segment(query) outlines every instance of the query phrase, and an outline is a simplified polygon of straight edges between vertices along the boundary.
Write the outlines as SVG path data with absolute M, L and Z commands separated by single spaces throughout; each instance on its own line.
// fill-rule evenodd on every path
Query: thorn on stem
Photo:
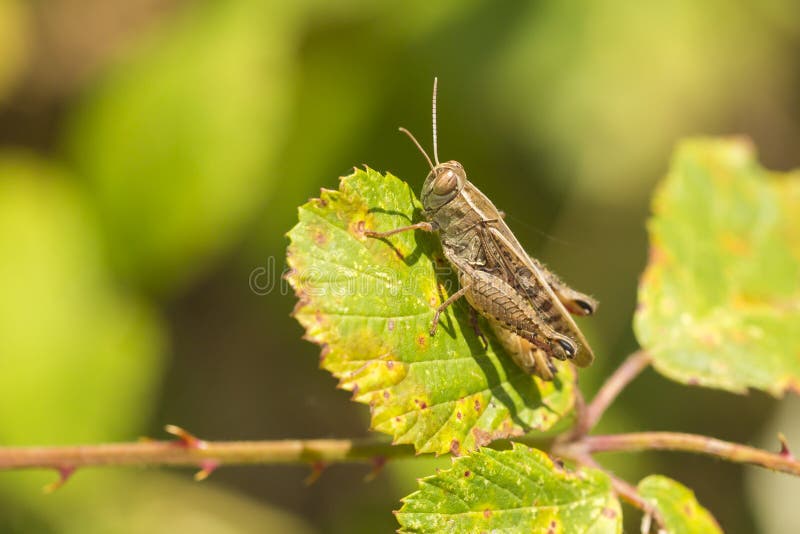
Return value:
M 219 462 L 212 460 L 203 460 L 199 465 L 201 469 L 194 474 L 194 480 L 199 482 L 207 479 L 219 466 Z
M 75 472 L 76 468 L 72 466 L 61 466 L 56 469 L 59 477 L 56 481 L 50 484 L 46 485 L 43 489 L 45 494 L 49 494 L 54 492 L 63 486 L 70 478 L 73 474 Z
M 321 461 L 316 461 L 311 464 L 311 473 L 307 476 L 304 482 L 306 486 L 310 486 L 317 482 L 321 476 L 324 470 L 328 465 Z
M 207 448 L 207 444 L 205 441 L 201 440 L 186 430 L 176 425 L 165 425 L 165 431 L 170 434 L 176 436 L 179 440 L 179 444 L 190 449 L 203 449 Z
M 778 439 L 781 445 L 781 448 L 779 454 L 783 457 L 791 459 L 795 459 L 791 452 L 789 448 L 787 440 L 783 433 L 778 433 Z
M 376 456 L 371 458 L 372 470 L 365 476 L 364 481 L 366 482 L 370 482 L 376 479 L 377 477 L 382 471 L 387 462 L 387 458 L 384 456 Z

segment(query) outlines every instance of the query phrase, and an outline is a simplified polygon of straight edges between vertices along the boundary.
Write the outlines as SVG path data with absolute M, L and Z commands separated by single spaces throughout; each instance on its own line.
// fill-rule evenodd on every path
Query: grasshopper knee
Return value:
M 574 358 L 577 351 L 575 344 L 570 340 L 559 338 L 555 340 L 562 350 L 566 357 L 570 359 Z

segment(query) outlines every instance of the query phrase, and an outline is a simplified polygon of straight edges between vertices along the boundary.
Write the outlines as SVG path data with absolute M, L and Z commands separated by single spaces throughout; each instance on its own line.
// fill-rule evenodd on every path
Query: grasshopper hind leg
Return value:
M 574 358 L 577 350 L 574 343 L 560 338 L 555 340 L 566 355 L 566 357 L 570 359 Z
M 506 328 L 499 322 L 493 319 L 488 319 L 490 327 L 496 338 L 518 367 L 528 374 L 533 374 L 546 381 L 552 381 L 558 371 L 547 352 L 529 341 Z
M 572 315 L 585 316 L 592 315 L 595 311 L 598 305 L 596 300 L 586 295 L 565 286 L 557 288 L 551 285 L 556 295 L 563 305 Z

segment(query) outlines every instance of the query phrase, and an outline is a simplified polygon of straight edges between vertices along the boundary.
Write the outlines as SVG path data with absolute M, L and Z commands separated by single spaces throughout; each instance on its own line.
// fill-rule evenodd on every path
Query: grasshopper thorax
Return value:
M 437 210 L 455 198 L 463 188 L 466 181 L 466 174 L 462 165 L 456 161 L 447 161 L 449 162 L 440 163 L 435 166 L 428 175 L 424 183 L 421 194 L 421 200 L 425 211 L 430 213 Z

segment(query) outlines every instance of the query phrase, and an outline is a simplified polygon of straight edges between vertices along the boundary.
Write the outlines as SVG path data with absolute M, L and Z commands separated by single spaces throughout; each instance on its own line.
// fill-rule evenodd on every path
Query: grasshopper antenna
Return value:
M 432 171 L 434 170 L 434 166 L 430 158 L 426 152 L 421 145 L 410 131 L 405 128 L 401 127 L 400 126 L 399 130 L 408 136 L 416 146 L 423 155 L 429 164 Z
M 438 77 L 435 77 L 433 86 L 432 109 L 432 129 L 433 147 L 435 160 L 437 167 L 439 164 L 438 152 L 437 135 L 437 97 L 438 81 Z

